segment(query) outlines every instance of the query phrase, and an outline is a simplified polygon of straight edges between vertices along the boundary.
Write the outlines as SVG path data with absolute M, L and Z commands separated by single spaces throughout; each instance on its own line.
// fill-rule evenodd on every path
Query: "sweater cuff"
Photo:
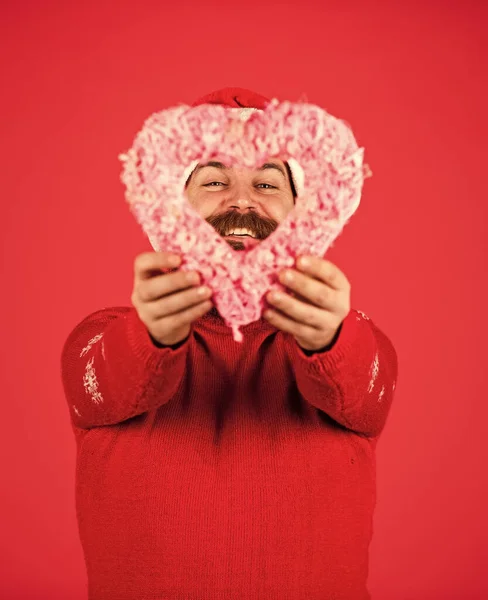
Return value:
M 339 373 L 343 368 L 344 364 L 349 364 L 351 361 L 351 357 L 358 353 L 359 349 L 362 356 L 365 352 L 373 357 L 376 347 L 376 341 L 373 332 L 362 315 L 357 310 L 350 310 L 343 322 L 338 336 L 330 349 L 325 351 L 319 351 L 308 356 L 293 338 L 291 339 L 299 356 L 309 363 L 315 363 L 319 362 L 327 371 L 331 375 Z
M 145 325 L 141 320 L 134 309 L 124 316 L 126 322 L 128 342 L 133 352 L 138 359 L 145 363 L 149 364 L 160 363 L 162 356 L 166 353 L 183 353 L 187 351 L 191 335 L 182 342 L 174 346 L 157 346 L 153 341 Z
M 315 354 L 321 354 L 330 351 L 336 344 L 341 332 L 343 327 L 343 323 L 341 323 L 337 330 L 336 334 L 330 344 L 318 350 L 308 350 L 300 347 L 306 356 L 312 356 Z

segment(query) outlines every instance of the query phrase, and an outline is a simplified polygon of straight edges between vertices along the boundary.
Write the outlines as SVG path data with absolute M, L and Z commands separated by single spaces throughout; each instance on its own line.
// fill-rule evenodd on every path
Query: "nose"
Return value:
M 263 221 L 260 216 L 251 203 L 240 203 L 230 203 L 226 208 L 225 213 L 235 215 L 232 221 L 235 227 L 245 227 L 255 230 L 263 227 Z
M 246 221 L 246 216 L 250 216 L 252 215 L 259 220 L 259 215 L 257 209 L 257 203 L 252 198 L 252 196 L 245 185 L 235 185 L 232 190 L 229 190 L 229 195 L 225 204 L 224 212 L 228 213 L 231 212 L 244 216 L 243 221 Z
M 227 207 L 234 210 L 246 212 L 250 209 L 255 208 L 256 202 L 253 201 L 249 192 L 249 190 L 246 190 L 245 186 L 235 186 L 235 188 L 229 195 L 227 202 Z
M 221 209 L 222 220 L 219 229 L 222 230 L 221 236 L 228 228 L 247 228 L 255 232 L 256 236 L 260 239 L 266 238 L 275 228 L 274 222 L 263 214 L 259 203 L 259 199 L 255 199 L 246 182 L 239 182 L 228 190 L 228 195 L 224 200 Z
M 227 206 L 229 210 L 234 210 L 235 212 L 239 212 L 243 214 L 249 213 L 254 208 L 252 204 L 247 205 L 239 204 L 231 204 Z

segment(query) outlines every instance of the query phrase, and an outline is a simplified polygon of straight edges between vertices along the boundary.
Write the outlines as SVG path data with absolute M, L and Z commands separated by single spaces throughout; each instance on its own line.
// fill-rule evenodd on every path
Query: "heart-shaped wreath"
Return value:
M 198 270 L 203 282 L 213 290 L 213 302 L 227 325 L 231 327 L 235 341 L 242 342 L 241 327 L 259 319 L 266 307 L 264 296 L 272 289 L 284 289 L 276 276 L 286 267 L 294 267 L 296 256 L 305 254 L 323 257 L 359 205 L 364 179 L 373 174 L 363 161 L 364 148 L 359 148 L 350 127 L 318 106 L 305 103 L 280 102 L 275 98 L 263 110 L 247 111 L 245 119 L 240 112 L 220 105 L 205 104 L 194 107 L 182 105 L 164 110 L 149 117 L 128 151 L 118 157 L 124 163 L 121 178 L 126 187 L 125 196 L 131 210 L 156 250 L 182 255 L 181 271 Z M 192 207 L 186 198 L 184 188 L 189 165 L 217 159 L 228 166 L 237 165 L 256 169 L 272 157 L 297 161 L 304 174 L 303 191 L 297 195 L 295 206 L 272 234 L 251 249 L 237 251 Z

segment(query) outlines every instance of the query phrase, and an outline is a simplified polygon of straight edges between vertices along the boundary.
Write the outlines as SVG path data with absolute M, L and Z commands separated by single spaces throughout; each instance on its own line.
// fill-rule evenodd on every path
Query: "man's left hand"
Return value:
M 294 292 L 300 300 L 286 293 L 278 292 L 282 299 L 272 299 L 276 292 L 270 292 L 266 297 L 267 301 L 279 310 L 266 310 L 263 316 L 273 325 L 284 332 L 292 334 L 300 347 L 305 350 L 314 351 L 322 350 L 331 344 L 343 322 L 350 311 L 351 286 L 343 273 L 331 262 L 314 256 L 300 257 L 296 264 L 299 270 L 287 269 L 279 274 L 279 280 L 282 284 Z M 310 262 L 309 266 L 302 266 L 301 259 L 306 257 Z M 291 273 L 292 280 L 285 279 L 286 273 Z

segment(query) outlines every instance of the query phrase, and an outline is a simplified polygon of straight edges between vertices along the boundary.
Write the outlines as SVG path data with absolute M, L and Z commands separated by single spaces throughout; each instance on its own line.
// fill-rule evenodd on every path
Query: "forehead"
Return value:
M 223 162 L 217 160 L 213 160 L 197 165 L 194 171 L 194 175 L 201 171 L 210 168 L 216 168 L 225 171 L 235 170 L 236 168 L 254 171 L 262 171 L 269 170 L 281 174 L 286 180 L 286 173 L 285 164 L 282 160 L 275 158 L 267 160 L 263 165 L 250 169 L 239 166 L 241 165 L 228 166 Z

